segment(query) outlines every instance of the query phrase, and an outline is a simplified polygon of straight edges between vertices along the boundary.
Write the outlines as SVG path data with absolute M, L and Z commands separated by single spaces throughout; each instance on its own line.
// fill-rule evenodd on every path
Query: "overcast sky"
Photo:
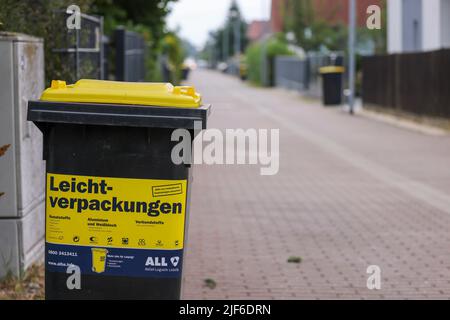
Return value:
M 225 16 L 231 4 L 232 0 L 180 0 L 172 5 L 173 9 L 168 19 L 168 25 L 171 30 L 175 30 L 178 26 L 180 29 L 180 35 L 198 47 L 202 47 L 207 39 L 209 31 L 215 30 L 223 24 L 225 20 Z M 270 8 L 271 0 L 237 0 L 238 4 L 244 17 L 247 22 L 260 19 L 268 19 L 270 15 Z

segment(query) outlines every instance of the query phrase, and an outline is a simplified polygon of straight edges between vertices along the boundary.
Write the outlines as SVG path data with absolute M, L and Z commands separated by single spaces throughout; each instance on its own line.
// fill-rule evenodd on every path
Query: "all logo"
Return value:
M 173 266 L 176 267 L 178 265 L 179 261 L 180 258 L 177 256 L 173 257 L 170 259 L 170 260 Z
M 166 257 L 148 257 L 146 261 L 145 266 L 163 267 L 167 267 L 168 266 L 168 262 L 166 261 Z M 179 256 L 174 256 L 169 259 L 172 266 L 175 267 L 179 264 L 180 258 Z

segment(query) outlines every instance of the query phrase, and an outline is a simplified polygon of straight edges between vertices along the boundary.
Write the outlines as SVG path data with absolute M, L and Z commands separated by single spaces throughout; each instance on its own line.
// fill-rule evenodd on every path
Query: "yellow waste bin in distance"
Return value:
M 46 162 L 46 233 L 45 258 L 47 299 L 180 299 L 183 260 L 190 200 L 191 178 L 190 163 L 175 164 L 171 158 L 172 148 L 180 142 L 171 140 L 174 129 L 186 129 L 192 140 L 199 129 L 205 129 L 210 106 L 202 105 L 200 96 L 193 87 L 177 87 L 164 83 L 135 83 L 89 80 L 81 80 L 71 86 L 62 81 L 53 81 L 51 87 L 44 91 L 40 100 L 29 102 L 28 119 L 36 124 L 44 134 L 44 158 Z M 75 282 L 79 270 L 80 286 Z
M 324 105 L 327 106 L 339 105 L 342 103 L 343 87 L 343 75 L 345 71 L 345 68 L 341 66 L 326 66 L 320 68 L 319 71 L 322 77 L 322 100 Z

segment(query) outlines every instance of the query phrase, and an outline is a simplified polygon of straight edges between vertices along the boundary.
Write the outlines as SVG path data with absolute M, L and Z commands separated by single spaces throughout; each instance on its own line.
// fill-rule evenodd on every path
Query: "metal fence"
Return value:
M 307 59 L 301 59 L 297 57 L 287 56 L 277 56 L 275 59 L 275 86 L 295 90 L 307 90 L 309 82 L 309 77 L 308 73 L 309 69 Z
M 54 19 L 57 23 L 61 24 L 61 30 L 67 30 L 67 32 L 63 32 L 53 35 L 60 38 L 56 41 L 62 47 L 52 49 L 52 52 L 59 54 L 60 58 L 64 61 L 63 65 L 65 69 L 64 72 L 67 81 L 72 82 L 76 81 L 81 78 L 104 79 L 104 49 L 102 41 L 103 37 L 103 18 L 84 14 L 81 13 L 81 29 L 68 30 L 66 26 L 66 20 L 69 14 L 59 11 L 54 13 L 62 18 Z
M 116 58 L 115 75 L 117 81 L 125 81 L 140 82 L 145 81 L 146 74 L 145 61 L 145 41 L 142 35 L 135 32 L 129 31 L 122 28 L 117 28 L 115 31 Z
M 331 65 L 344 65 L 344 54 L 340 52 L 325 54 L 314 52 L 309 52 L 304 59 L 298 57 L 290 56 L 280 56 L 276 57 L 274 75 L 276 86 L 288 89 L 299 90 L 311 96 L 320 97 L 322 93 L 319 69 L 324 66 Z
M 429 52 L 364 57 L 362 61 L 363 78 L 362 91 L 364 105 L 373 105 L 393 111 L 405 112 L 423 116 L 450 118 L 450 91 L 449 87 L 450 61 L 450 49 Z

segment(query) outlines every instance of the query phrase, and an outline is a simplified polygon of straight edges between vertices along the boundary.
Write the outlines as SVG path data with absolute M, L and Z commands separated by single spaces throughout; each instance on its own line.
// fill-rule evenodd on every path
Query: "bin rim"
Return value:
M 41 129 L 52 123 L 60 123 L 86 125 L 103 125 L 110 126 L 172 128 L 196 129 L 195 122 L 201 122 L 201 129 L 206 129 L 207 119 L 211 112 L 211 105 L 202 105 L 197 108 L 175 108 L 152 106 L 84 103 L 62 102 L 52 102 L 36 100 L 28 101 L 28 109 L 27 120 L 33 122 Z

